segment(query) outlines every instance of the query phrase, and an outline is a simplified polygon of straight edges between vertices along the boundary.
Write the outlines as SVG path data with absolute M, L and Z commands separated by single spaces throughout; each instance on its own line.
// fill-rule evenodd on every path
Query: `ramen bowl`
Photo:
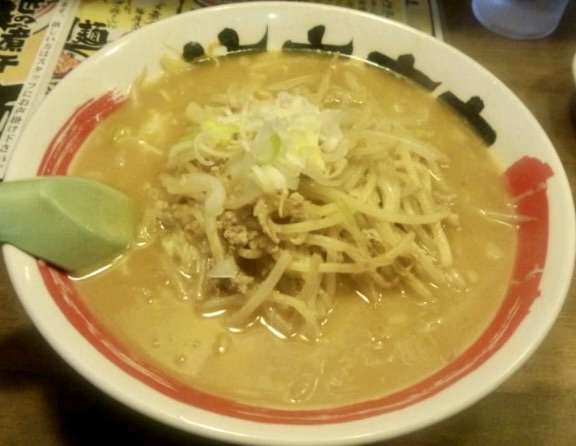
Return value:
M 420 429 L 453 415 L 481 399 L 517 370 L 538 347 L 557 317 L 567 293 L 573 272 L 575 223 L 572 198 L 564 170 L 549 139 L 525 106 L 495 77 L 471 59 L 442 42 L 408 27 L 371 14 L 325 5 L 288 2 L 250 2 L 208 8 L 187 13 L 148 26 L 124 36 L 78 66 L 47 97 L 28 124 L 11 159 L 6 181 L 41 175 L 65 174 L 80 145 L 107 114 L 114 110 L 135 79 L 145 71 L 150 77 L 160 73 L 160 58 L 171 50 L 189 59 L 211 47 L 223 52 L 293 49 L 338 52 L 382 66 L 412 80 L 459 113 L 478 134 L 500 164 L 520 212 L 529 216 L 528 223 L 519 226 L 516 259 L 507 292 L 488 324 L 472 343 L 438 370 L 412 384 L 391 393 L 362 401 L 321 408 L 274 408 L 245 403 L 180 383 L 154 371 L 131 355 L 121 343 L 106 332 L 91 313 L 68 276 L 8 245 L 3 248 L 9 274 L 17 293 L 31 320 L 54 349 L 78 372 L 117 401 L 149 417 L 192 434 L 234 443 L 272 445 L 319 445 L 358 444 L 387 439 Z

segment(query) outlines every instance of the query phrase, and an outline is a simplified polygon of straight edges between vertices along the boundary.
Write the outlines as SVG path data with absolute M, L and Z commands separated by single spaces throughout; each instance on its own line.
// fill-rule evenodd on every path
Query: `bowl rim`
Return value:
M 572 75 L 575 86 L 576 86 L 576 53 L 573 57 L 572 62 Z
M 88 369 L 83 358 L 68 350 L 60 342 L 62 335 L 56 336 L 35 306 L 33 300 L 21 299 L 28 314 L 52 347 L 83 376 L 111 396 L 139 412 L 180 429 L 225 441 L 243 442 L 248 441 L 252 444 L 270 444 L 271 438 L 278 444 L 334 444 L 350 444 L 394 437 L 430 425 L 459 411 L 485 396 L 519 368 L 539 345 L 548 332 L 560 311 L 571 281 L 567 280 L 560 291 L 564 298 L 558 300 L 555 308 L 550 313 L 546 326 L 542 328 L 538 336 L 530 346 L 524 348 L 520 356 L 503 371 L 500 365 L 499 378 L 480 391 L 476 389 L 458 389 L 468 393 L 468 399 L 464 398 L 457 404 L 442 409 L 441 413 L 431 413 L 412 425 L 389 429 L 384 437 L 374 426 L 374 417 L 343 424 L 320 426 L 320 435 L 317 434 L 318 426 L 298 426 L 301 435 L 296 439 L 293 432 L 294 426 L 288 427 L 275 424 L 265 428 L 259 423 L 235 420 L 235 425 L 243 425 L 244 433 L 230 432 L 211 426 L 208 421 L 203 425 L 192 420 L 183 421 L 171 413 L 151 407 L 141 407 L 141 401 L 123 387 L 125 383 L 111 385 L 98 372 Z M 446 44 L 409 27 L 371 14 L 331 5 L 303 3 L 279 2 L 256 2 L 227 4 L 193 11 L 161 21 L 134 32 L 109 45 L 92 58 L 102 58 L 134 39 L 142 32 L 151 33 L 153 28 L 168 26 L 166 22 L 184 20 L 184 15 L 198 17 L 241 9 L 294 8 L 304 10 L 338 11 L 343 14 L 368 17 L 391 26 L 404 29 L 411 33 L 421 34 L 421 38 L 434 40 L 446 51 L 457 53 L 475 64 L 471 59 Z M 35 277 L 35 272 L 30 270 L 31 259 L 11 246 L 4 246 L 3 249 L 9 273 L 18 295 L 28 296 L 32 289 L 18 279 L 22 273 L 23 264 L 29 277 Z M 576 228 L 574 213 L 566 210 L 571 214 L 570 223 L 566 228 L 564 240 L 574 246 Z M 69 76 L 79 76 L 91 66 L 85 62 Z M 568 184 L 558 159 L 557 172 L 565 188 Z M 289 440 L 274 438 L 278 428 L 285 429 Z M 253 428 L 254 432 L 262 430 L 267 431 L 267 436 L 245 437 Z M 573 211 L 572 195 L 564 197 L 568 209 Z M 9 166 L 7 179 L 16 178 L 18 174 L 17 168 L 13 171 Z M 566 271 L 574 271 L 574 258 L 566 264 Z M 325 440 L 326 426 L 327 426 L 336 434 Z M 348 430 L 352 423 L 357 427 L 352 436 Z M 217 415 L 209 413 L 200 418 L 207 420 Z M 488 73 L 491 78 L 494 77 L 477 63 L 475 68 Z M 528 119 L 541 128 L 528 111 Z M 70 326 L 63 330 L 71 335 Z M 527 112 L 524 106 L 519 102 L 521 109 Z M 499 88 L 508 89 L 500 83 Z M 401 415 L 402 409 L 394 415 Z M 52 307 L 49 301 L 46 307 Z M 92 347 L 89 343 L 86 348 Z

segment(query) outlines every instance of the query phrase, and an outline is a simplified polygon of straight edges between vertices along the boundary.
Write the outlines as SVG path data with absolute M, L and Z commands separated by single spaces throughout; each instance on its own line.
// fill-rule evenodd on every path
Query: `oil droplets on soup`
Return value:
M 196 388 L 242 402 L 280 408 L 321 408 L 373 399 L 405 387 L 433 373 L 464 351 L 486 327 L 506 292 L 515 256 L 516 232 L 514 225 L 489 216 L 514 214 L 503 178 L 488 150 L 461 119 L 419 87 L 384 70 L 349 59 L 299 53 L 229 56 L 191 66 L 166 60 L 166 73 L 154 81 L 136 83 L 129 99 L 95 129 L 75 159 L 69 173 L 97 179 L 125 191 L 137 201 L 142 223 L 137 245 L 117 263 L 93 276 L 76 279 L 75 285 L 98 321 L 140 362 Z

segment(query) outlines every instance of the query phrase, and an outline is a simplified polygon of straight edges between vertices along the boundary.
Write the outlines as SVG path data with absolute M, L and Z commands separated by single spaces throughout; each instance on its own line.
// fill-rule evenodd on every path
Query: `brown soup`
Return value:
M 250 404 L 279 408 L 323 408 L 378 398 L 408 386 L 437 371 L 459 355 L 483 332 L 501 302 L 509 284 L 516 248 L 516 229 L 513 222 L 514 207 L 501 172 L 482 142 L 461 118 L 421 88 L 384 70 L 352 60 L 300 53 L 280 54 L 270 53 L 229 57 L 184 68 L 174 63 L 160 79 L 135 85 L 132 98 L 97 126 L 74 160 L 68 173 L 100 180 L 128 193 L 136 202 L 143 223 L 137 246 L 108 268 L 74 282 L 88 307 L 114 338 L 143 363 L 195 388 Z M 409 133 L 413 139 L 441 153 L 440 171 L 450 196 L 450 218 L 442 220 L 442 227 L 450 246 L 458 282 L 425 283 L 425 296 L 415 288 L 390 280 L 391 285 L 370 295 L 353 281 L 338 278 L 335 296 L 329 296 L 332 306 L 320 323 L 321 332 L 313 338 L 279 334 L 252 320 L 247 326 L 228 326 L 218 310 L 210 315 L 197 306 L 197 293 L 188 293 L 182 286 L 198 287 L 194 277 L 183 277 L 167 258 L 162 242 L 165 227 L 147 219 L 162 186 L 160 178 L 166 172 L 169 150 L 189 131 L 190 123 L 186 110 L 191 102 L 206 106 L 231 95 L 238 100 L 245 91 L 245 84 L 255 83 L 257 93 L 283 91 L 316 92 L 329 74 L 330 89 L 353 90 L 350 102 L 359 107 L 366 102 L 377 103 L 374 119 Z M 337 109 L 341 97 L 324 93 L 324 104 Z

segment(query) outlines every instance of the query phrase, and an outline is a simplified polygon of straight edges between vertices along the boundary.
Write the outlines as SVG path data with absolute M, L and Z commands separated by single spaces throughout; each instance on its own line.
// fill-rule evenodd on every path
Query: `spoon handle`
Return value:
M 76 271 L 86 269 L 110 260 L 124 251 L 132 240 L 133 232 L 132 203 L 126 195 L 114 189 L 97 182 L 81 178 L 62 176 L 49 176 L 0 184 L 0 241 L 11 244 L 33 255 L 44 259 L 67 270 Z
M 30 224 L 34 221 L 35 230 L 41 230 L 42 224 L 47 222 L 41 220 L 37 220 L 37 217 L 41 217 L 43 206 L 39 191 L 39 184 L 27 181 L 25 182 L 7 182 L 0 184 L 0 242 L 17 243 L 30 229 Z

